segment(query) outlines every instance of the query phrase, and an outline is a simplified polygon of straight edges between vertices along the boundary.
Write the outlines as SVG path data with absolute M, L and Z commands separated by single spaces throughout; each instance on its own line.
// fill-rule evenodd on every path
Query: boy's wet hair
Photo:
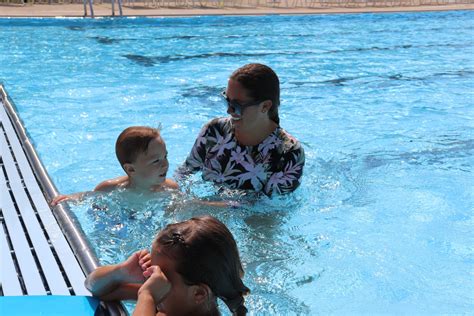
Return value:
M 234 315 L 246 315 L 247 311 L 244 305 L 244 296 L 251 291 L 243 284 L 242 279 L 244 273 L 236 243 L 231 233 L 223 223 L 211 216 L 204 216 L 192 218 L 184 222 L 169 225 L 157 235 L 156 241 L 161 253 L 175 260 L 176 264 L 176 271 L 182 276 L 185 283 L 189 285 L 206 284 L 212 291 L 215 296 L 223 300 Z M 217 303 L 214 307 L 217 314 Z
M 269 118 L 276 123 L 279 124 L 280 120 L 279 119 L 278 108 L 280 104 L 280 86 L 279 79 L 275 72 L 269 67 L 265 65 L 256 63 L 252 63 L 243 66 L 234 71 L 230 77 L 230 79 L 237 81 L 248 91 L 250 97 L 251 97 L 256 101 L 261 101 L 272 100 L 272 106 L 268 112 Z
M 159 130 L 154 128 L 143 126 L 133 126 L 127 128 L 121 133 L 117 139 L 115 147 L 117 159 L 118 159 L 122 167 L 126 163 L 134 163 L 139 153 L 144 153 L 147 151 L 150 141 L 158 137 L 161 137 Z

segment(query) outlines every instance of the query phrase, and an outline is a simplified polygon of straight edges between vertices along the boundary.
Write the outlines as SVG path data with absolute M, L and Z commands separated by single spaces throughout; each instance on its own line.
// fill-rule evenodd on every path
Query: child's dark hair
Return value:
M 154 128 L 143 126 L 133 126 L 127 128 L 121 133 L 117 139 L 115 147 L 116 153 L 117 158 L 122 166 L 126 163 L 133 163 L 136 159 L 139 153 L 142 153 L 147 151 L 150 141 L 160 136 L 159 130 Z
M 280 86 L 279 79 L 275 72 L 269 67 L 266 65 L 255 63 L 245 65 L 234 71 L 230 77 L 230 79 L 235 80 L 241 84 L 248 92 L 250 97 L 257 101 L 261 101 L 272 100 L 272 106 L 268 112 L 269 118 L 276 123 L 279 124 L 280 120 L 279 119 L 278 108 L 280 104 Z
M 246 315 L 247 311 L 244 305 L 244 296 L 251 291 L 243 284 L 242 279 L 244 273 L 236 243 L 231 233 L 223 223 L 211 216 L 205 216 L 192 218 L 184 222 L 169 225 L 157 235 L 156 241 L 162 253 L 176 260 L 176 270 L 188 285 L 205 284 L 210 288 L 215 296 L 223 300 L 234 315 Z M 218 315 L 217 303 L 213 307 Z

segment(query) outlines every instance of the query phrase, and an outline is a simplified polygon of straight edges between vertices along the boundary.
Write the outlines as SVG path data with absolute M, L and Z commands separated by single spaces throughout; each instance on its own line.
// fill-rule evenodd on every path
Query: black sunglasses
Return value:
M 228 108 L 231 108 L 233 112 L 239 116 L 243 115 L 242 114 L 243 109 L 247 108 L 248 107 L 260 105 L 263 101 L 259 101 L 258 103 L 254 103 L 240 104 L 238 101 L 229 99 L 226 93 L 226 91 L 222 91 L 221 94 L 221 95 L 225 100 L 227 103 Z

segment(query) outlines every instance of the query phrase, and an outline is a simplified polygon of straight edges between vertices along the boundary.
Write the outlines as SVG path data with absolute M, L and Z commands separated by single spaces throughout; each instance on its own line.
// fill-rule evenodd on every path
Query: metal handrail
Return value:
M 89 4 L 90 10 L 90 14 L 91 18 L 94 18 L 93 1 L 94 0 L 83 0 L 84 12 L 84 17 L 87 17 L 87 3 Z
M 119 15 L 122 16 L 123 16 L 122 5 L 122 0 L 117 0 L 117 2 L 119 10 Z M 112 16 L 115 16 L 115 12 L 114 5 L 115 0 L 111 0 L 112 14 Z
M 94 19 L 93 0 L 83 0 L 84 16 L 85 17 L 87 17 L 88 14 L 87 9 L 87 5 L 89 5 L 90 13 L 90 17 Z M 119 11 L 119 16 L 121 17 L 123 16 L 122 1 L 123 0 L 117 0 L 118 7 Z M 114 16 L 115 16 L 115 0 L 111 0 L 111 11 L 112 9 L 111 15 Z

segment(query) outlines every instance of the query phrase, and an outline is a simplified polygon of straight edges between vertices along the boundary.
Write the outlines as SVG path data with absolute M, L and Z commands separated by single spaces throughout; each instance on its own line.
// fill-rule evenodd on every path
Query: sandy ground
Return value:
M 218 8 L 214 7 L 194 8 L 155 8 L 140 6 L 123 6 L 123 16 L 178 16 L 211 15 L 254 15 L 277 14 L 314 14 L 347 13 L 382 12 L 423 11 L 467 10 L 474 10 L 474 3 L 471 4 L 431 5 L 389 7 L 338 8 L 290 8 L 268 7 L 232 7 Z M 82 4 L 56 4 L 52 5 L 42 4 L 27 5 L 5 4 L 0 4 L 0 17 L 82 17 L 84 14 L 84 9 Z M 111 4 L 94 4 L 94 12 L 96 17 L 112 15 Z M 115 7 L 115 15 L 119 15 L 117 4 Z

